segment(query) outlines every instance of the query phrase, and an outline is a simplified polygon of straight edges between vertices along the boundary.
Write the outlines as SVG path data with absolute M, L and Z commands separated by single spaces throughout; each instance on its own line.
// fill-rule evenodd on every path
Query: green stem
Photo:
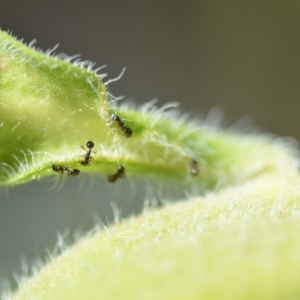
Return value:
M 161 180 L 195 184 L 202 189 L 210 189 L 243 181 L 262 172 L 278 170 L 281 166 L 282 160 L 295 160 L 291 155 L 274 146 L 277 142 L 268 137 L 246 136 L 228 132 L 211 130 L 203 123 L 188 122 L 187 118 L 181 117 L 169 106 L 158 109 L 153 102 L 138 108 L 130 108 L 123 106 L 113 109 L 109 105 L 105 84 L 101 80 L 101 76 L 92 70 L 92 64 L 85 62 L 70 62 L 71 58 L 62 59 L 51 55 L 51 51 L 45 54 L 23 44 L 5 32 L 0 32 L 0 163 L 0 184 L 12 186 L 48 176 L 66 176 L 76 169 L 83 173 L 97 173 L 106 177 L 110 174 L 116 174 L 119 165 L 123 165 L 126 175 L 141 178 L 153 178 Z M 85 158 L 87 152 L 81 148 L 88 140 L 94 143 L 90 157 Z M 53 169 L 53 163 L 58 169 L 66 171 L 61 174 Z

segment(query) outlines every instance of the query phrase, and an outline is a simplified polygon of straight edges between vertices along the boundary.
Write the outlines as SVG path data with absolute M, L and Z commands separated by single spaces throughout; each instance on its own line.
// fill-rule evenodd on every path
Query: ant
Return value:
M 191 168 L 190 172 L 192 176 L 197 176 L 199 172 L 199 165 L 198 161 L 194 160 L 196 159 L 191 159 L 190 164 Z
M 117 172 L 113 174 L 109 174 L 108 177 L 108 181 L 110 182 L 114 182 L 119 178 L 120 178 L 124 177 L 125 173 L 125 168 L 123 166 L 119 166 Z
M 62 165 L 58 165 L 52 164 L 52 167 L 53 171 L 57 172 L 58 173 L 62 174 L 66 171 L 68 171 L 68 167 Z
M 92 141 L 88 141 L 86 144 L 86 146 L 88 149 L 87 151 L 82 145 L 81 148 L 86 151 L 86 154 L 82 155 L 84 158 L 84 160 L 80 162 L 81 164 L 86 166 L 87 164 L 88 166 L 89 162 L 92 158 L 91 153 L 94 152 L 92 153 L 97 153 L 96 149 L 92 150 L 94 147 L 94 143 Z
M 70 178 L 70 176 L 78 176 L 80 174 L 80 170 L 78 169 L 71 169 L 66 166 L 62 165 L 58 165 L 52 164 L 52 167 L 53 171 L 54 171 L 60 174 L 64 174 L 65 170 Z
M 67 172 L 69 177 L 72 176 L 72 177 L 77 176 L 80 174 L 80 170 L 78 169 L 70 169 L 68 168 Z
M 127 138 L 131 137 L 132 133 L 132 129 L 129 127 L 125 125 L 125 124 L 118 115 L 113 114 L 111 118 L 112 118 L 112 121 L 118 123 L 118 125 L 124 133 Z

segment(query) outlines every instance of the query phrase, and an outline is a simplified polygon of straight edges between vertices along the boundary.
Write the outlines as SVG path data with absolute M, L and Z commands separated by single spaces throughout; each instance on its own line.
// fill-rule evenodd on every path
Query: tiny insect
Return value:
M 72 176 L 72 177 L 77 176 L 80 174 L 80 170 L 78 169 L 72 169 L 68 168 L 67 171 L 69 177 Z
M 52 164 L 52 167 L 53 171 L 54 171 L 60 174 L 64 174 L 65 170 L 67 172 L 68 176 L 78 176 L 80 174 L 80 170 L 78 169 L 73 169 L 69 168 L 66 166 L 62 165 L 58 165 Z
M 112 117 L 111 116 L 113 122 L 116 122 L 121 129 L 125 135 L 127 137 L 131 137 L 132 133 L 132 129 L 129 127 L 125 125 L 125 124 L 118 115 L 113 114 Z
M 194 160 L 196 159 L 191 159 L 190 164 L 190 168 L 191 166 L 190 172 L 192 176 L 197 176 L 199 172 L 199 165 L 198 161 Z
M 80 162 L 83 165 L 88 165 L 90 160 L 92 159 L 92 155 L 91 157 L 92 152 L 95 153 L 97 153 L 96 149 L 93 150 L 94 146 L 94 143 L 92 141 L 88 141 L 86 144 L 86 146 L 88 149 L 87 151 L 82 145 L 81 148 L 87 152 L 83 155 L 82 155 L 84 158 L 84 160 Z
M 58 173 L 62 174 L 69 169 L 67 168 L 69 167 L 67 167 L 63 165 L 58 165 L 52 164 L 52 167 L 53 171 L 57 172 Z
M 118 179 L 124 177 L 125 173 L 125 168 L 123 166 L 119 166 L 117 172 L 113 174 L 109 174 L 108 177 L 108 181 L 110 182 L 114 182 Z

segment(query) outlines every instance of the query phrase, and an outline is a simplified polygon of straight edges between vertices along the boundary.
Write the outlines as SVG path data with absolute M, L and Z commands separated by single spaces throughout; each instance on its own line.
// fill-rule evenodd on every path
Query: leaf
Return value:
M 280 169 L 283 160 L 295 161 L 289 147 L 269 137 L 249 136 L 213 129 L 203 122 L 191 122 L 187 117 L 179 115 L 174 109 L 176 105 L 170 104 L 158 109 L 153 101 L 137 108 L 124 105 L 117 108 L 110 107 L 110 96 L 102 80 L 102 76 L 92 69 L 93 63 L 78 60 L 76 56 L 72 57 L 53 55 L 54 50 L 43 53 L 32 45 L 27 46 L 2 30 L 0 34 L 0 184 L 11 186 L 50 176 L 82 176 L 78 173 L 97 173 L 113 181 L 123 176 L 154 179 L 195 185 L 200 189 L 212 189 L 246 180 L 262 172 L 272 171 Z M 95 146 L 88 149 L 87 141 L 92 141 Z M 281 151 L 282 147 L 289 151 Z

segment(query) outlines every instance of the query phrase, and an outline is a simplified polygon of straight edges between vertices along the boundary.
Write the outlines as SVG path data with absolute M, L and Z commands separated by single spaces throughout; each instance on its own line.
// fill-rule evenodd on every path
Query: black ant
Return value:
M 118 123 L 118 125 L 124 133 L 127 138 L 131 137 L 132 133 L 132 129 L 129 127 L 125 125 L 125 124 L 118 115 L 113 114 L 111 118 L 112 118 L 112 121 Z
M 92 153 L 97 153 L 96 149 L 92 150 L 94 146 L 94 143 L 92 141 L 88 141 L 86 144 L 86 146 L 88 149 L 87 151 L 82 145 L 81 148 L 86 151 L 86 154 L 82 155 L 84 158 L 84 160 L 80 162 L 83 165 L 88 165 L 90 160 L 92 159 L 91 153 L 94 152 Z
M 66 166 L 62 165 L 58 165 L 52 164 L 52 167 L 53 171 L 54 171 L 60 174 L 64 174 L 65 170 L 70 178 L 70 176 L 78 176 L 80 174 L 80 170 L 78 169 L 71 169 Z
M 52 167 L 53 171 L 54 171 L 58 173 L 62 174 L 69 169 L 68 168 L 68 167 L 62 165 L 58 165 L 52 164 Z
M 119 166 L 117 172 L 113 174 L 109 174 L 108 177 L 108 181 L 110 182 L 114 182 L 119 178 L 120 178 L 124 177 L 125 173 L 125 168 L 123 166 Z
M 190 164 L 191 168 L 190 172 L 192 176 L 197 176 L 199 172 L 199 165 L 198 161 L 194 160 L 196 159 L 191 159 Z
M 77 176 L 80 174 L 80 170 L 78 169 L 72 169 L 68 168 L 67 172 L 69 177 L 72 176 L 72 177 Z

